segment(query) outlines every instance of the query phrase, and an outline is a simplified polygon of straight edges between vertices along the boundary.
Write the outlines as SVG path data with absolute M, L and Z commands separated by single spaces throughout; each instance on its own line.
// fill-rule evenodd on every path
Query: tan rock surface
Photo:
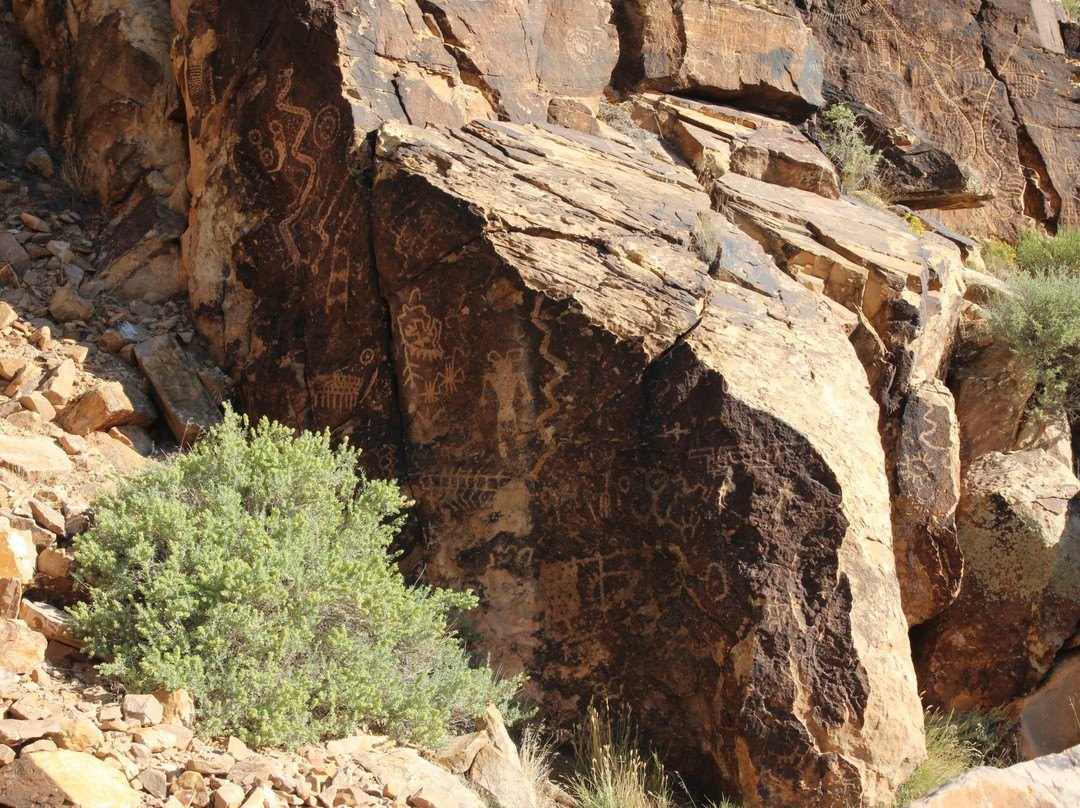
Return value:
M 142 803 L 139 793 L 131 789 L 123 775 L 89 754 L 66 750 L 33 752 L 25 755 L 0 771 L 0 804 L 14 808 L 36 808 L 68 806 L 75 808 L 135 808 Z
M 912 644 L 921 688 L 928 703 L 964 709 L 1003 705 L 1031 691 L 1049 671 L 1056 654 L 1080 622 L 1080 569 L 1074 560 L 1080 556 L 1080 515 L 1075 506 L 1080 485 L 1069 464 L 1041 448 L 1007 454 L 992 452 L 975 461 L 967 471 L 957 515 L 957 537 L 964 556 L 965 573 L 959 598 L 942 613 L 921 627 Z
M 135 355 L 141 369 L 152 385 L 156 399 L 177 441 L 183 446 L 188 446 L 221 420 L 221 410 L 217 403 L 204 388 L 193 364 L 172 335 L 166 334 L 139 343 L 135 350 Z
M 1040 756 L 1058 753 L 1080 744 L 1080 722 L 1076 721 L 1075 707 L 1080 701 L 1080 656 L 1074 651 L 1059 655 L 1050 674 L 1037 690 L 1022 702 L 1019 713 L 1019 751 L 1023 758 L 1029 760 Z
M 534 669 L 548 712 L 576 716 L 580 684 L 589 681 L 634 707 L 645 733 L 668 742 L 673 764 L 691 777 L 712 770 L 744 800 L 776 805 L 798 797 L 806 806 L 885 798 L 922 757 L 921 721 L 892 559 L 885 463 L 865 372 L 826 302 L 782 275 L 756 245 L 732 231 L 721 271 L 744 285 L 715 282 L 685 245 L 705 200 L 688 173 L 635 152 L 557 132 L 475 122 L 456 134 L 386 124 L 376 145 L 376 258 L 390 306 L 414 495 L 433 537 L 427 570 L 437 580 L 473 579 L 487 595 L 475 624 L 507 666 Z M 808 577 L 821 598 L 790 612 Z M 828 753 L 804 729 L 810 722 L 828 734 Z M 704 720 L 695 703 L 726 705 Z M 655 670 L 664 670 L 665 697 L 651 683 Z M 797 678 L 785 674 L 791 658 L 802 660 Z M 857 665 L 818 664 L 825 659 L 859 659 Z M 459 488 L 461 474 L 486 486 Z M 797 402 L 830 402 L 812 413 Z M 697 727 L 672 740 L 671 726 Z M 773 603 L 749 614 L 747 602 Z M 573 479 L 572 497 L 558 482 Z
M 126 424 L 148 426 L 156 419 L 156 411 L 145 395 L 135 389 L 133 385 L 125 386 L 117 382 L 105 382 L 91 389 L 78 398 L 59 420 L 60 425 L 66 430 L 76 435 L 85 436 L 92 432 L 106 430 L 111 427 Z
M 924 798 L 911 803 L 908 808 L 995 808 L 999 806 L 1011 808 L 1070 808 L 1080 803 L 1080 748 L 1074 747 L 1064 752 L 1017 764 L 1004 769 L 981 767 L 974 769 L 943 785 Z
M 73 470 L 73 466 L 65 453 L 51 439 L 34 436 L 13 436 L 0 434 L 0 467 L 9 469 L 25 479 L 41 478 L 54 474 L 66 473 Z
M 44 637 L 30 629 L 22 621 L 6 618 L 0 618 L 0 670 L 18 674 L 27 674 L 43 663 L 47 642 Z

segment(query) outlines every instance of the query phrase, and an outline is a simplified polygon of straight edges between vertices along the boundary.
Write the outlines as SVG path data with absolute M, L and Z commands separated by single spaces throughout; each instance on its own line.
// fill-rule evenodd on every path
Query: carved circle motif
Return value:
M 320 148 L 328 148 L 337 138 L 341 129 L 341 114 L 334 106 L 326 106 L 319 111 L 315 118 L 312 133 L 315 144 Z
M 599 48 L 595 32 L 583 29 L 575 29 L 568 32 L 565 41 L 568 52 L 571 57 L 582 64 L 588 64 L 595 61 Z

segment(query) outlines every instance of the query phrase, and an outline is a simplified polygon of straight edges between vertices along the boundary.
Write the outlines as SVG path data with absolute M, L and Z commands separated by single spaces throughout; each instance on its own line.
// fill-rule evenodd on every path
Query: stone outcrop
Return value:
M 1048 672 L 1055 656 L 1080 621 L 1080 569 L 1076 562 L 1080 549 L 1079 484 L 1068 462 L 1040 448 L 1006 454 L 991 452 L 973 463 L 967 472 L 957 515 L 958 540 L 964 555 L 964 580 L 958 599 L 937 617 L 920 627 L 913 641 L 920 687 L 929 703 L 962 709 L 1001 706 L 1031 691 Z
M 677 91 L 714 100 L 737 100 L 743 105 L 804 116 L 823 103 L 822 88 L 825 67 L 823 50 L 791 0 L 774 0 L 756 5 L 728 0 L 687 0 L 677 3 L 666 0 L 620 0 L 613 4 L 620 27 L 621 47 L 617 81 L 625 88 L 647 88 L 668 92 Z
M 584 707 L 579 682 L 589 681 L 632 705 L 645 731 L 657 737 L 674 722 L 694 727 L 693 735 L 671 740 L 674 759 L 688 775 L 716 774 L 751 805 L 782 803 L 798 780 L 804 805 L 831 805 L 883 796 L 921 757 L 919 705 L 902 663 L 906 639 L 893 568 L 884 462 L 864 373 L 829 305 L 781 274 L 755 244 L 732 230 L 721 265 L 746 285 L 715 281 L 683 245 L 707 200 L 686 171 L 585 136 L 476 122 L 455 133 L 385 125 L 376 143 L 375 250 L 381 285 L 389 304 L 413 493 L 433 539 L 429 573 L 476 587 L 485 604 L 475 624 L 509 665 L 536 670 L 546 710 L 570 716 Z M 810 416 L 800 400 L 835 401 L 837 408 Z M 892 769 L 863 752 L 886 750 Z
M 957 538 L 956 510 L 960 495 L 960 439 L 952 394 L 943 383 L 934 379 L 918 385 L 905 400 L 900 424 L 892 484 L 893 538 L 905 614 L 910 625 L 917 625 L 937 615 L 955 600 L 961 589 L 963 566 L 963 553 Z
M 825 53 L 826 95 L 833 100 L 851 100 L 877 135 L 887 157 L 897 168 L 898 197 L 913 207 L 945 208 L 944 219 L 971 232 L 1012 236 L 1023 226 L 1024 217 L 1059 224 L 1080 224 L 1076 190 L 1080 181 L 1080 147 L 1076 137 L 1080 119 L 1075 103 L 1077 92 L 1057 27 L 1046 22 L 1050 4 L 1045 0 L 996 0 L 981 4 L 830 0 L 813 4 L 807 19 Z
M 1012 808 L 1068 808 L 1080 802 L 1080 747 L 1074 747 L 1060 754 L 1050 755 L 1002 769 L 987 767 L 973 769 L 943 785 L 924 798 L 909 804 L 909 808 L 984 808 L 988 806 L 1008 806 Z

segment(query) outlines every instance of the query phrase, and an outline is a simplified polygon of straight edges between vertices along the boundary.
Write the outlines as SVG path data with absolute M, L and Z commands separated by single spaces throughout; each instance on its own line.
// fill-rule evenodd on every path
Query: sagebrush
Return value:
M 1029 272 L 1017 271 L 1006 279 L 1009 289 L 1007 293 L 995 295 L 988 308 L 986 318 L 995 340 L 1008 345 L 1017 356 L 1022 367 L 1036 385 L 1037 393 L 1035 404 L 1038 408 L 1063 407 L 1073 413 L 1077 411 L 1080 400 L 1080 272 L 1065 266 L 1052 266 L 1046 269 Z
M 201 728 L 211 734 L 234 734 L 251 743 L 288 746 L 348 733 L 363 725 L 422 743 L 438 744 L 448 730 L 466 727 L 490 699 L 503 707 L 519 687 L 519 680 L 497 681 L 488 667 L 472 668 L 462 643 L 448 625 L 447 613 L 475 606 L 473 595 L 406 585 L 389 550 L 406 503 L 395 485 L 356 474 L 358 452 L 345 444 L 333 451 L 328 433 L 300 433 L 264 419 L 252 429 L 243 417 L 227 411 L 224 421 L 189 453 L 179 455 L 128 481 L 97 505 L 94 528 L 76 540 L 76 575 L 90 599 L 72 610 L 72 630 L 103 672 L 134 691 L 186 688 L 196 699 Z
M 839 171 L 842 192 L 849 194 L 868 194 L 881 200 L 888 197 L 885 178 L 887 163 L 884 157 L 867 142 L 864 129 L 850 108 L 842 104 L 833 104 L 821 113 L 821 141 L 822 149 Z
M 1063 228 L 1055 235 L 1036 230 L 1023 230 L 1019 235 L 1015 251 L 1015 260 L 1017 268 L 1030 274 L 1043 273 L 1048 270 L 1064 268 L 1080 273 L 1080 228 Z

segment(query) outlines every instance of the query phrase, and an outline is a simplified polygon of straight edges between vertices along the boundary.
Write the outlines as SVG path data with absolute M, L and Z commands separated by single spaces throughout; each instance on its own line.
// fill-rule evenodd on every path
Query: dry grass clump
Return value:
M 921 797 L 944 783 L 977 766 L 1007 766 L 1009 762 L 999 751 L 1005 720 L 999 711 L 984 713 L 973 712 L 961 713 L 929 710 L 925 717 L 927 759 L 899 789 L 895 804 L 899 808 Z

